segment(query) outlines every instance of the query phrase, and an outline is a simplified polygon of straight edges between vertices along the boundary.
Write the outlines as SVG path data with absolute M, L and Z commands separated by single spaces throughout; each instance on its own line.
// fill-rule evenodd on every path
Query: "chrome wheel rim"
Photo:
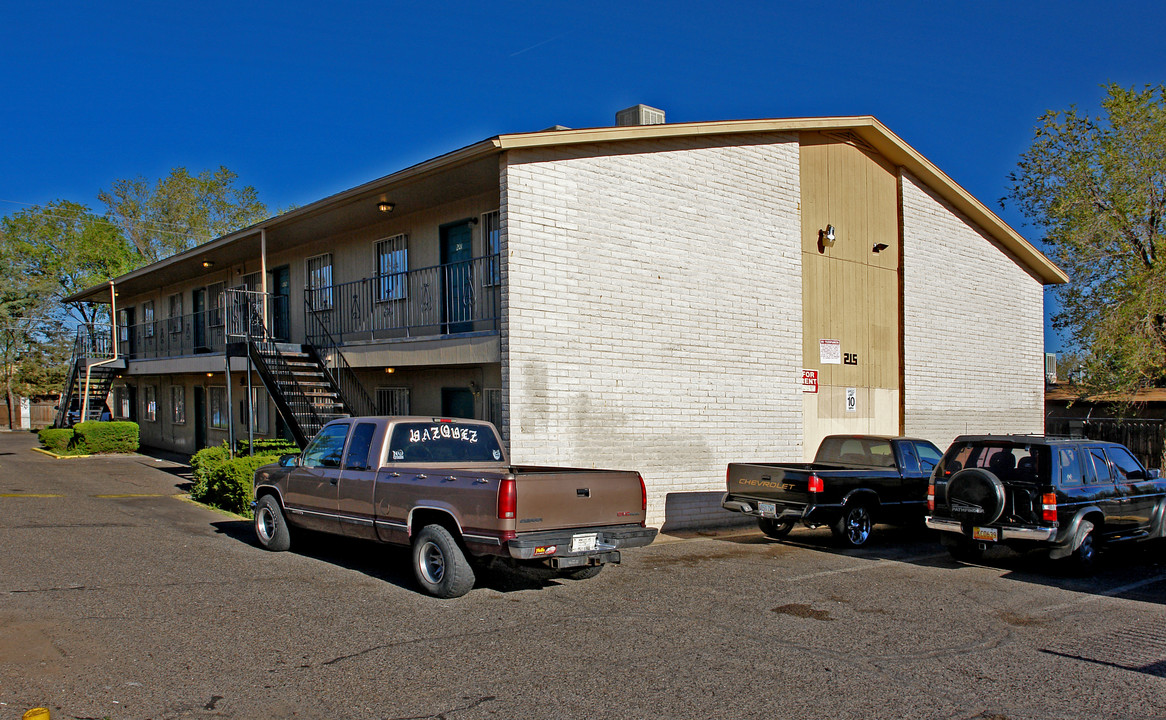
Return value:
M 430 541 L 420 547 L 419 560 L 419 568 L 426 581 L 435 584 L 440 583 L 444 576 L 445 566 L 444 556 L 440 548 L 434 543 Z
M 852 544 L 857 545 L 862 544 L 868 537 L 870 533 L 871 527 L 870 517 L 864 508 L 859 508 L 848 514 L 847 521 L 847 530 L 848 538 Z
M 265 543 L 271 540 L 276 530 L 276 522 L 273 514 L 268 507 L 263 507 L 259 509 L 256 518 L 256 524 L 258 533 L 260 537 Z

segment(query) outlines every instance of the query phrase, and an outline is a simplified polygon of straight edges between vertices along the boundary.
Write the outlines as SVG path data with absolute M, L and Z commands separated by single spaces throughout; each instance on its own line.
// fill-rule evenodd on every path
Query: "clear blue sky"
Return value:
M 314 200 L 498 133 L 538 130 L 555 124 L 577 127 L 611 125 L 617 110 L 640 102 L 664 109 L 670 122 L 769 117 L 873 114 L 1029 238 L 1039 241 L 1039 232 L 997 201 L 1007 192 L 1007 180 L 1042 111 L 1076 106 L 1095 113 L 1103 82 L 1139 86 L 1166 82 L 1166 3 L 1158 2 L 694 2 L 589 1 L 397 2 L 15 2 L 0 4 L 0 215 L 60 198 L 83 202 L 100 211 L 95 194 L 119 177 L 161 177 L 178 165 L 195 171 L 227 165 L 273 209 Z M 1047 332 L 1047 348 L 1057 349 L 1059 340 Z

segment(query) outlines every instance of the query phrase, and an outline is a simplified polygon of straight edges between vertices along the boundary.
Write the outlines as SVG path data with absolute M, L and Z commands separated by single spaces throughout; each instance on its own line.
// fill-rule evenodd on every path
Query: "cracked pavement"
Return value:
M 322 536 L 296 551 L 276 554 L 257 548 L 249 524 L 182 500 L 185 467 L 143 456 L 58 461 L 29 451 L 36 439 L 20 432 L 0 435 L 0 720 L 41 705 L 62 718 L 355 718 L 471 720 L 477 718 L 992 718 L 1166 718 L 1166 549 L 1160 544 L 1112 553 L 1097 578 L 1073 578 L 1048 569 L 1038 557 L 1002 554 L 976 566 L 956 563 L 923 530 L 880 528 L 868 548 L 841 551 L 825 530 L 795 529 L 787 542 L 772 542 L 751 529 L 664 538 L 653 546 L 624 553 L 624 563 L 586 581 L 554 581 L 524 571 L 481 573 L 477 587 L 466 597 L 442 601 L 418 593 L 407 565 L 408 551 Z

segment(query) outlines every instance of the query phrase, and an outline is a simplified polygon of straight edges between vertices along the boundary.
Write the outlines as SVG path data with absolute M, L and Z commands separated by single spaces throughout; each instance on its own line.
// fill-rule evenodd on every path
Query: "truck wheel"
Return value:
M 870 512 L 866 505 L 857 502 L 847 503 L 844 508 L 842 514 L 831 527 L 833 534 L 844 546 L 854 548 L 862 546 L 869 539 L 873 524 Z
M 1072 569 L 1079 574 L 1085 575 L 1090 574 L 1096 570 L 1098 549 L 1094 523 L 1083 520 L 1077 534 L 1081 538 L 1079 544 L 1069 557 Z
M 758 518 L 758 524 L 761 531 L 767 536 L 774 539 L 781 539 L 788 535 L 794 526 L 793 521 L 778 521 L 774 519 L 766 518 Z
M 573 580 L 583 580 L 593 578 L 597 576 L 603 568 L 603 564 L 585 567 L 572 569 L 560 572 L 560 576 Z
M 418 582 L 427 593 L 440 598 L 451 598 L 463 596 L 473 587 L 475 580 L 473 571 L 463 552 L 447 529 L 441 525 L 431 524 L 422 528 L 415 537 L 412 547 L 413 568 Z
M 261 546 L 270 551 L 287 551 L 290 547 L 291 540 L 289 528 L 278 502 L 272 495 L 264 495 L 257 503 L 254 518 L 255 533 Z

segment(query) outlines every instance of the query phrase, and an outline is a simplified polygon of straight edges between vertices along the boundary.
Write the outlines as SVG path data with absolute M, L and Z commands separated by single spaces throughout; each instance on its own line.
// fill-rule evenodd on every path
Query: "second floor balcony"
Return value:
M 175 317 L 155 318 L 118 326 L 118 355 L 130 359 L 155 359 L 224 353 L 228 343 L 265 337 L 287 342 L 334 346 L 352 343 L 387 342 L 408 338 L 439 338 L 468 333 L 496 332 L 500 324 L 501 281 L 498 254 L 464 261 L 306 289 L 290 296 L 228 288 L 218 297 L 206 298 L 208 308 Z

